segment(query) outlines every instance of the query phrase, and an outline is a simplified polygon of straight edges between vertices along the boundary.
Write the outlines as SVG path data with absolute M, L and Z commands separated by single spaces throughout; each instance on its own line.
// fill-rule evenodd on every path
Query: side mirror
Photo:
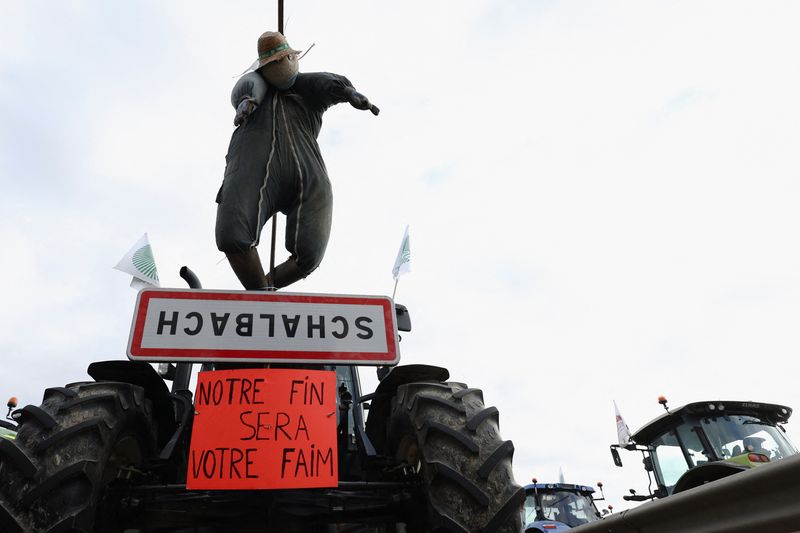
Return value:
M 653 465 L 652 458 L 648 456 L 643 458 L 643 462 L 644 468 L 646 471 L 651 472 L 653 471 Z
M 398 331 L 407 332 L 411 332 L 411 321 L 409 312 L 407 308 L 403 305 L 395 303 L 396 322 Z
M 614 464 L 618 467 L 622 467 L 623 465 L 618 451 L 615 447 L 611 447 L 610 449 L 612 457 Z

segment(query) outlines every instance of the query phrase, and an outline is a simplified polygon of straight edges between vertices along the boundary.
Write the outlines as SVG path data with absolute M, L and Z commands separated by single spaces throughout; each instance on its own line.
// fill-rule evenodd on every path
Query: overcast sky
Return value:
M 631 486 L 644 493 L 647 482 L 636 455 L 623 456 L 627 469 L 614 468 L 607 447 L 616 440 L 613 400 L 633 430 L 662 412 L 655 398 L 664 393 L 673 406 L 704 399 L 741 399 L 800 406 L 798 373 L 800 307 L 799 186 L 800 3 L 792 2 L 648 2 L 466 1 L 346 2 L 286 0 L 286 33 L 293 48 L 311 49 L 300 70 L 343 73 L 382 110 L 378 118 L 344 104 L 327 111 L 319 141 L 334 188 L 333 234 L 321 268 L 290 289 L 297 292 L 391 295 L 391 268 L 406 224 L 411 226 L 412 273 L 401 278 L 396 299 L 410 309 L 414 331 L 402 336 L 402 362 L 447 366 L 453 379 L 483 389 L 487 404 L 499 407 L 502 437 L 514 440 L 516 479 L 556 480 L 561 467 L 568 482 L 591 484 L 603 479 L 611 504 L 625 509 L 621 496 Z M 183 287 L 177 270 L 188 264 L 209 289 L 239 289 L 239 284 L 214 244 L 215 203 L 234 114 L 228 99 L 236 76 L 255 59 L 258 35 L 277 26 L 276 2 L 140 1 L 0 1 L 0 152 L 2 275 L 0 394 L 19 396 L 21 404 L 40 403 L 43 388 L 85 379 L 91 361 L 124 358 L 136 293 L 113 267 L 144 232 L 149 234 L 163 287 Z M 374 387 L 374 370 L 361 372 L 367 388 Z M 786 429 L 800 443 L 800 422 Z

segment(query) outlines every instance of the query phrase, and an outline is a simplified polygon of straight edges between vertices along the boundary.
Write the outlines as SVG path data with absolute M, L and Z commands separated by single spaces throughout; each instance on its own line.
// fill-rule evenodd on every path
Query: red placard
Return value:
M 281 489 L 336 487 L 338 483 L 338 469 L 336 435 L 336 374 L 332 371 L 287 369 L 243 369 L 199 373 L 195 400 L 195 413 L 191 439 L 186 487 L 191 490 Z

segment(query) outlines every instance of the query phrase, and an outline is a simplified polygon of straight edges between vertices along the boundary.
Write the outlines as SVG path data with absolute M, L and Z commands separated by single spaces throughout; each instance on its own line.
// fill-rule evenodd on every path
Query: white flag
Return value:
M 621 415 L 617 406 L 616 402 L 614 401 L 615 414 L 619 445 L 622 447 L 628 446 L 631 442 L 631 437 L 630 432 L 627 425 L 623 419 Z
M 149 243 L 147 233 L 145 233 L 118 263 L 114 268 L 132 276 L 131 287 L 136 288 L 141 288 L 149 286 L 154 286 L 159 287 L 160 285 L 155 262 L 151 247 Z
M 407 224 L 404 235 L 392 272 L 395 279 L 398 279 L 400 275 L 411 271 L 411 257 L 410 248 L 409 227 Z

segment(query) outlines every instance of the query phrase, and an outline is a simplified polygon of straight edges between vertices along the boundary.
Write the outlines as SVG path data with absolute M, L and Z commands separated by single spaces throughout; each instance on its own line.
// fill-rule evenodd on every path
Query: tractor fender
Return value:
M 362 397 L 362 401 L 369 399 L 371 402 L 369 407 L 365 430 L 371 442 L 379 452 L 383 452 L 385 447 L 387 422 L 388 422 L 391 406 L 391 400 L 395 395 L 399 386 L 416 382 L 445 382 L 449 377 L 449 371 L 442 367 L 420 364 L 393 367 L 389 373 L 385 375 L 376 388 L 375 392 Z
M 677 481 L 674 487 L 672 494 L 676 494 L 728 476 L 749 469 L 749 467 L 744 465 L 723 461 L 717 461 L 696 466 L 683 474 Z
M 150 364 L 142 361 L 111 360 L 91 363 L 86 372 L 97 382 L 119 382 L 133 384 L 142 388 L 146 397 L 152 401 L 155 421 L 158 429 L 159 443 L 163 445 L 175 430 L 176 425 L 175 406 L 172 396 L 165 382 Z

